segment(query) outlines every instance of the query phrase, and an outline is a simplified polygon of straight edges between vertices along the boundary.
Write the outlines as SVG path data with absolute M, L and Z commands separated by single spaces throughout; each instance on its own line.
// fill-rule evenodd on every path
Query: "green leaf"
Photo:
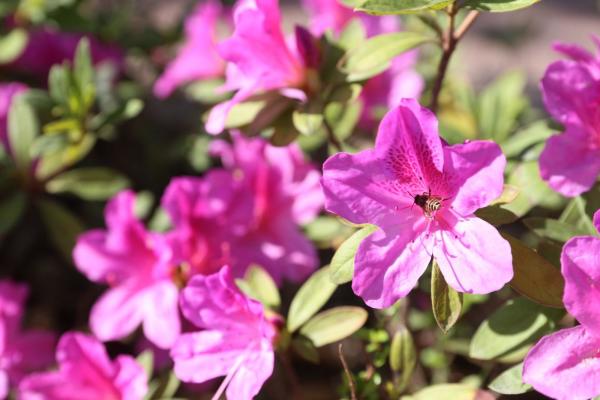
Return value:
M 94 78 L 95 75 L 92 60 L 89 41 L 87 38 L 82 38 L 78 44 L 74 58 L 73 75 L 77 84 L 79 92 L 81 104 L 83 106 L 82 111 L 88 112 L 87 111 L 94 101 L 96 92 Z
M 305 226 L 306 235 L 311 241 L 320 242 L 327 242 L 327 247 L 330 247 L 330 243 L 342 233 L 343 233 L 346 227 L 339 221 L 339 219 L 333 216 L 320 216 L 315 219 Z
M 343 306 L 327 310 L 318 314 L 311 319 L 300 329 L 300 333 L 312 341 L 317 348 L 343 339 L 351 335 L 362 327 L 365 323 L 368 317 L 367 311 L 359 307 Z
M 48 181 L 46 185 L 47 191 L 51 193 L 71 193 L 85 200 L 103 200 L 108 199 L 129 186 L 129 180 L 123 175 L 114 170 L 103 167 L 86 167 L 68 171 L 61 174 Z
M 324 119 L 323 114 L 319 113 L 312 113 L 295 110 L 292 115 L 293 123 L 295 127 L 301 134 L 309 136 L 318 133 L 322 128 Z
M 18 58 L 22 53 L 28 42 L 28 37 L 27 32 L 23 29 L 18 28 L 12 30 L 4 36 L 0 38 L 0 64 L 7 64 Z
M 516 157 L 523 153 L 526 150 L 536 144 L 543 142 L 555 133 L 548 125 L 546 121 L 538 121 L 519 131 L 501 144 L 502 150 L 506 157 Z
M 55 202 L 50 200 L 39 200 L 38 205 L 42 219 L 46 227 L 52 242 L 67 260 L 72 261 L 72 251 L 78 235 L 83 232 L 84 227 L 80 220 L 67 209 Z
M 526 98 L 523 94 L 526 82 L 524 74 L 516 72 L 512 72 L 504 75 L 483 90 L 478 99 L 477 108 L 477 114 L 478 126 L 481 138 L 491 138 L 500 144 L 504 141 L 514 129 L 518 117 L 527 105 Z
M 25 209 L 27 200 L 25 194 L 21 192 L 14 192 L 3 196 L 0 200 L 0 235 L 9 231 L 20 219 Z
M 49 153 L 44 153 L 40 164 L 36 170 L 36 177 L 41 180 L 46 179 L 56 173 L 69 167 L 85 157 L 92 149 L 96 141 L 96 136 L 86 133 L 80 141 L 73 143 L 58 151 Z
M 598 204 L 594 204 L 594 201 L 590 201 L 589 197 L 593 197 L 595 189 L 592 190 L 585 194 L 586 198 L 580 197 L 576 197 L 569 202 L 561 215 L 559 219 L 560 222 L 568 224 L 575 227 L 585 235 L 596 236 L 598 233 L 592 221 L 592 217 L 595 211 L 600 208 Z M 588 207 L 589 209 L 589 215 L 588 212 Z
M 154 367 L 154 354 L 152 350 L 145 350 L 136 357 L 137 362 L 143 369 L 148 379 L 152 378 Z
M 490 206 L 480 209 L 475 212 L 476 216 L 482 219 L 495 226 L 498 226 L 512 223 L 518 220 L 520 218 L 511 211 L 507 210 L 497 204 L 496 206 Z
M 557 208 L 564 204 L 564 199 L 550 188 L 541 178 L 538 163 L 535 161 L 520 163 L 510 175 L 506 183 L 515 186 L 520 190 L 519 194 L 513 202 L 502 207 L 520 217 L 526 214 L 528 211 L 537 206 L 541 206 L 551 208 Z
M 376 36 L 369 39 L 361 46 L 351 50 L 340 60 L 341 70 L 348 75 L 346 79 L 348 82 L 361 81 L 379 74 L 389 68 L 393 59 L 402 53 L 419 46 L 431 40 L 428 36 L 413 32 L 396 32 Z
M 394 334 L 390 347 L 389 361 L 391 370 L 396 373 L 400 373 L 399 381 L 397 383 L 397 391 L 400 392 L 404 389 L 409 382 L 417 362 L 416 349 L 412 336 L 409 330 L 405 328 L 402 328 Z
M 506 12 L 513 11 L 528 7 L 535 4 L 541 0 L 467 0 L 463 6 L 483 11 L 494 12 Z
M 288 314 L 287 327 L 290 333 L 294 332 L 315 314 L 329 299 L 338 287 L 330 281 L 329 276 L 330 274 L 329 265 L 316 271 L 300 288 L 291 303 Z
M 318 351 L 312 341 L 305 337 L 301 335 L 291 340 L 291 346 L 295 353 L 304 359 L 314 364 L 318 364 L 320 359 Z
M 464 384 L 458 384 L 440 384 L 427 387 L 410 396 L 402 396 L 399 400 L 439 400 L 443 399 L 462 400 L 488 400 L 484 392 L 472 386 Z
M 445 334 L 451 329 L 458 320 L 461 314 L 463 299 L 463 295 L 452 288 L 447 284 L 439 268 L 438 264 L 434 261 L 432 266 L 431 281 L 431 297 L 433 314 L 438 325 Z
M 522 377 L 523 363 L 520 363 L 506 370 L 499 375 L 489 384 L 489 388 L 500 394 L 513 395 L 521 394 L 531 390 L 531 385 L 524 383 Z
M 499 197 L 490 203 L 490 206 L 500 205 L 504 204 L 508 204 L 515 200 L 518 196 L 520 192 L 519 188 L 513 185 L 504 185 L 503 191 Z
M 240 287 L 245 294 L 259 301 L 267 308 L 279 308 L 281 301 L 277 286 L 267 271 L 258 265 L 251 265 L 248 269 L 243 280 L 238 280 L 238 284 L 241 283 L 241 287 Z
M 351 281 L 354 273 L 354 263 L 355 255 L 361 242 L 378 228 L 373 225 L 367 225 L 356 232 L 345 241 L 341 245 L 334 254 L 329 269 L 331 274 L 330 277 L 332 282 L 338 284 L 343 284 Z
M 555 267 L 548 261 L 532 249 L 519 240 L 503 232 L 502 236 L 510 243 L 513 259 L 514 277 L 509 283 L 512 288 L 522 295 L 537 303 L 550 307 L 560 308 L 564 307 L 562 300 L 564 287 L 564 280 L 559 269 Z
M 454 0 L 374 0 L 367 0 L 357 7 L 358 10 L 377 15 L 400 14 L 419 13 L 428 10 L 438 10 L 446 7 L 454 2 Z
M 557 220 L 538 217 L 531 217 L 523 220 L 524 224 L 542 238 L 546 238 L 564 243 L 575 236 L 583 236 L 588 234 L 588 232 L 563 222 Z
M 25 99 L 22 95 L 18 95 L 12 102 L 8 116 L 8 136 L 11 147 L 13 157 L 17 166 L 22 169 L 27 169 L 31 162 L 30 149 L 39 133 L 39 125 L 37 117 L 33 108 Z
M 51 97 L 55 102 L 64 106 L 68 106 L 70 91 L 69 75 L 66 67 L 62 65 L 53 65 L 49 73 L 48 82 L 49 90 Z
M 498 359 L 509 354 L 530 346 L 544 335 L 552 331 L 554 327 L 554 319 L 561 315 L 557 310 L 548 309 L 522 298 L 518 298 L 509 301 L 494 313 L 479 326 L 472 339 L 470 345 L 469 356 L 476 359 L 485 360 Z

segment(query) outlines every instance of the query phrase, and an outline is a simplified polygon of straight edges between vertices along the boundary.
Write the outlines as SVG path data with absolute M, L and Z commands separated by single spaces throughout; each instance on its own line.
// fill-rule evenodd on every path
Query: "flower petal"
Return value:
M 145 336 L 158 347 L 162 349 L 169 349 L 175 342 L 180 333 L 180 325 L 178 303 L 178 290 L 174 283 L 167 281 L 158 283 L 147 290 L 146 297 L 143 326 Z
M 550 397 L 560 400 L 584 400 L 597 396 L 600 392 L 600 358 L 597 351 L 600 347 L 600 338 L 586 331 L 584 327 L 578 326 L 570 329 L 565 329 L 544 337 L 531 349 L 524 362 L 523 375 L 524 382 L 531 384 L 536 390 Z
M 431 253 L 432 237 L 426 236 L 424 219 L 416 214 L 408 214 L 403 224 L 377 231 L 363 240 L 358 249 L 355 259 L 355 270 L 352 285 L 354 292 L 364 300 L 367 305 L 374 308 L 386 308 L 408 294 L 415 286 L 419 278 L 425 271 L 431 259 Z
M 414 99 L 402 99 L 399 106 L 387 113 L 380 125 L 376 139 L 375 152 L 384 161 L 386 173 L 394 179 L 395 184 L 401 191 L 408 192 L 410 196 L 426 192 L 430 189 L 434 191 L 440 183 L 441 175 L 444 164 L 444 154 L 441 140 L 438 133 L 438 123 L 434 114 L 429 110 L 423 107 Z
M 408 194 L 402 192 L 402 188 L 397 186 L 396 182 L 383 172 L 383 160 L 377 157 L 372 150 L 366 150 L 356 154 L 338 153 L 330 158 L 324 163 L 322 184 L 325 197 L 325 207 L 327 211 L 334 213 L 356 224 L 372 223 L 382 227 L 391 220 L 396 218 L 395 209 L 410 207 L 412 200 Z
M 600 173 L 600 158 L 597 150 L 591 149 L 587 141 L 585 133 L 574 127 L 568 127 L 564 133 L 549 138 L 539 160 L 541 177 L 548 183 L 551 188 L 565 196 L 574 197 L 588 190 L 592 187 Z
M 600 314 L 597 309 L 600 302 L 600 239 L 595 237 L 577 237 L 570 240 L 564 245 L 561 257 L 562 273 L 565 279 L 564 303 L 567 310 L 588 330 L 595 333 L 600 337 Z
M 449 185 L 459 188 L 452 202 L 453 209 L 461 215 L 465 216 L 473 214 L 476 210 L 485 206 L 500 196 L 503 190 L 504 178 L 504 171 L 506 164 L 506 160 L 499 146 L 491 141 L 473 141 L 468 143 L 444 147 L 445 159 L 444 170 L 445 176 L 449 181 Z
M 506 240 L 502 238 L 496 228 L 481 219 L 472 216 L 454 221 L 435 233 L 436 241 L 433 252 L 434 256 L 447 283 L 457 291 L 467 293 L 485 294 L 498 290 L 513 278 L 512 256 L 510 245 Z M 442 221 L 440 225 L 445 225 L 448 221 Z
M 593 222 L 598 232 L 600 233 L 600 210 L 598 210 L 594 215 Z
M 133 357 L 125 355 L 120 355 L 115 360 L 114 364 L 116 370 L 114 374 L 114 384 L 119 391 L 122 400 L 136 400 L 143 399 L 148 391 L 148 386 L 147 382 L 149 378 L 142 367 Z
M 274 366 L 274 352 L 268 351 L 256 351 L 251 353 L 232 379 L 226 391 L 227 399 L 234 400 L 232 399 L 248 400 L 253 399 L 259 392 L 265 381 L 272 375 Z
M 90 327 L 92 331 L 100 340 L 105 341 L 121 339 L 134 331 L 143 320 L 143 312 L 146 300 L 142 289 L 126 285 L 123 285 L 110 289 L 102 295 L 98 301 L 94 304 L 90 314 Z

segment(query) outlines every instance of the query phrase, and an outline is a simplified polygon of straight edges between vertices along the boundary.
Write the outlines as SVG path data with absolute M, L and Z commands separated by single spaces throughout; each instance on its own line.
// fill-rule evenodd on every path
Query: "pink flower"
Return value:
M 124 191 L 113 198 L 106 207 L 105 216 L 108 230 L 92 230 L 83 234 L 78 238 L 73 254 L 76 266 L 93 282 L 107 283 L 110 287 L 94 306 L 91 312 L 90 325 L 94 334 L 102 341 L 119 339 L 131 334 L 141 323 L 146 337 L 160 348 L 170 348 L 181 331 L 178 310 L 178 288 L 176 284 L 177 272 L 172 260 L 172 252 L 165 238 L 160 235 L 147 232 L 143 226 L 134 216 L 134 208 L 135 194 L 130 191 Z
M 96 65 L 106 62 L 112 62 L 119 72 L 123 66 L 123 55 L 121 49 L 113 45 L 104 44 L 94 37 L 77 33 L 59 32 L 47 27 L 43 27 L 29 32 L 29 39 L 28 44 L 24 51 L 15 61 L 10 64 L 10 69 L 33 76 L 45 82 L 52 66 L 73 59 L 79 41 L 84 37 L 88 37 L 93 62 Z
M 394 60 L 391 67 L 386 71 L 370 79 L 365 83 L 361 96 L 363 103 L 363 112 L 360 123 L 363 129 L 369 130 L 375 128 L 379 121 L 378 110 L 396 107 L 402 98 L 418 98 L 423 90 L 424 82 L 422 78 L 414 69 L 418 56 L 418 51 L 411 51 L 401 55 Z M 348 23 L 357 18 L 364 27 L 368 37 L 400 31 L 401 27 L 399 19 L 395 16 L 374 16 L 359 12 L 355 12 L 350 8 L 345 6 L 338 0 L 304 0 L 303 2 L 311 17 L 310 27 L 313 33 L 320 35 L 330 29 L 336 34 L 341 33 Z
M 157 97 L 166 98 L 177 88 L 185 84 L 198 80 L 225 76 L 225 62 L 217 52 L 217 33 L 218 23 L 224 18 L 224 10 L 217 0 L 209 0 L 199 4 L 193 14 L 188 17 L 185 22 L 185 33 L 186 41 L 175 59 L 169 64 L 164 72 L 156 82 L 154 86 L 154 92 Z
M 510 247 L 493 226 L 473 215 L 476 210 L 487 205 L 501 194 L 503 187 L 503 173 L 506 161 L 498 145 L 489 141 L 475 141 L 453 146 L 446 145 L 438 135 L 436 116 L 412 99 L 403 99 L 399 107 L 389 112 L 380 125 L 375 148 L 352 155 L 345 153 L 336 154 L 325 162 L 322 184 L 325 194 L 325 206 L 327 210 L 343 217 L 356 224 L 374 224 L 380 228 L 362 242 L 356 255 L 353 289 L 369 306 L 380 308 L 389 306 L 409 293 L 434 256 L 449 286 L 461 292 L 474 293 L 488 293 L 499 289 L 512 278 L 512 260 Z
M 243 295 L 237 288 L 234 283 L 228 267 L 224 267 L 221 271 L 209 276 L 198 275 L 193 278 L 182 292 L 181 307 L 185 317 L 202 330 L 195 332 L 182 334 L 170 352 L 176 366 L 174 370 L 177 377 L 186 382 L 200 383 L 222 376 L 226 377 L 213 399 L 218 399 L 225 390 L 228 400 L 248 400 L 253 398 L 273 372 L 274 360 L 274 342 L 277 336 L 276 320 L 266 316 L 261 304 Z
M 27 90 L 27 86 L 17 82 L 12 82 L 10 83 L 6 83 L 0 84 L 0 143 L 6 151 L 10 151 L 10 145 L 8 137 L 8 115 L 14 96 Z
M 25 285 L 17 284 L 3 279 L 0 283 L 0 399 L 6 398 L 11 386 L 16 386 L 27 373 L 44 368 L 52 364 L 52 356 L 55 339 L 53 334 L 36 330 L 24 331 L 20 328 L 23 317 L 25 301 L 28 291 Z
M 28 400 L 142 400 L 147 392 L 147 377 L 143 369 L 132 356 L 119 355 L 115 360 L 111 361 L 103 345 L 97 339 L 81 333 L 71 332 L 63 335 L 57 347 L 56 356 L 59 368 L 57 371 L 33 374 L 24 379 L 19 386 L 19 400 Z
M 584 400 L 600 395 L 600 360 L 599 356 L 600 342 L 600 316 L 597 309 L 600 304 L 600 237 L 574 237 L 566 243 L 561 254 L 562 273 L 565 279 L 565 288 L 563 300 L 567 311 L 577 319 L 581 325 L 572 328 L 564 329 L 544 337 L 531 349 L 525 360 L 523 372 L 523 380 L 531 385 L 538 391 L 550 397 L 561 400 Z M 600 210 L 595 215 L 594 224 L 600 232 Z
M 555 62 L 549 66 L 541 82 L 541 87 L 546 108 L 554 118 L 565 126 L 564 132 L 549 139 L 539 161 L 542 178 L 555 190 L 566 196 L 574 197 L 590 189 L 600 173 L 600 58 L 580 47 L 558 43 L 554 48 L 569 58 Z M 594 38 L 596 43 L 600 48 L 600 38 Z
M 228 215 L 246 223 L 236 225 L 231 245 L 232 259 L 232 266 L 236 274 L 242 274 L 250 264 L 256 263 L 265 268 L 277 282 L 281 283 L 284 278 L 297 282 L 306 278 L 319 265 L 315 248 L 300 231 L 298 225 L 307 223 L 314 219 L 321 209 L 323 202 L 323 195 L 319 184 L 320 174 L 313 166 L 305 161 L 302 152 L 297 146 L 277 147 L 271 146 L 262 138 L 249 139 L 238 133 L 233 133 L 233 146 L 221 141 L 214 143 L 212 151 L 221 156 L 223 164 L 236 180 L 234 198 Z
M 232 37 L 220 44 L 219 49 L 221 55 L 227 62 L 227 80 L 224 88 L 237 91 L 232 99 L 218 105 L 211 110 L 206 128 L 209 133 L 217 134 L 223 131 L 227 116 L 232 108 L 237 104 L 260 92 L 278 89 L 282 95 L 302 101 L 307 100 L 304 90 L 306 64 L 298 48 L 289 46 L 281 31 L 281 17 L 277 0 L 240 0 L 234 11 L 235 30 Z M 302 36 L 298 36 L 297 45 L 303 45 Z
M 184 281 L 193 275 L 198 274 L 208 275 L 217 271 L 230 260 L 230 232 L 238 230 L 238 225 L 245 224 L 248 219 L 246 215 L 237 216 L 230 213 L 230 208 L 234 198 L 234 188 L 236 183 L 231 173 L 223 170 L 212 170 L 202 178 L 190 177 L 181 177 L 173 179 L 167 188 L 162 200 L 162 205 L 170 217 L 174 227 L 167 235 L 173 249 L 176 264 L 184 266 L 182 277 Z

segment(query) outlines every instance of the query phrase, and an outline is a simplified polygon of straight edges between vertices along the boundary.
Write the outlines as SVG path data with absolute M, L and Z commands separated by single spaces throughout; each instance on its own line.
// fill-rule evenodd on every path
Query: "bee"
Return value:
M 441 208 L 442 202 L 444 199 L 438 196 L 432 196 L 430 190 L 429 192 L 425 192 L 419 195 L 414 196 L 414 203 L 422 209 L 424 213 L 425 217 L 431 219 L 435 213 Z

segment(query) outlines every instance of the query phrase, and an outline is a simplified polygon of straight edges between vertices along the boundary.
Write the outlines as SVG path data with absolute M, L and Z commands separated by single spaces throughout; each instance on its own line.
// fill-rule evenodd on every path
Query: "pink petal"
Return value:
M 595 226 L 599 233 L 600 233 L 600 210 L 598 210 L 594 215 L 593 222 Z
M 441 221 L 442 229 L 435 233 L 436 239 L 433 254 L 447 283 L 453 288 L 459 292 L 483 294 L 499 290 L 512 279 L 513 273 L 511 249 L 509 243 L 501 237 L 496 228 L 481 219 L 473 216 L 450 222 Z M 451 216 L 444 215 L 445 220 L 451 220 Z
M 123 285 L 110 289 L 104 293 L 92 308 L 90 315 L 90 327 L 92 331 L 100 340 L 105 341 L 121 339 L 132 333 L 142 322 L 146 305 L 146 297 L 142 288 L 127 285 Z
M 387 113 L 380 125 L 376 140 L 375 151 L 379 158 L 384 159 L 386 171 L 390 177 L 394 179 L 398 191 L 403 191 L 410 196 L 425 192 L 430 189 L 436 192 L 444 165 L 444 154 L 441 141 L 438 132 L 438 124 L 435 115 L 430 111 L 422 106 L 414 99 L 403 99 L 398 107 Z
M 589 332 L 594 333 L 600 337 L 600 314 L 597 309 L 600 304 L 600 239 L 595 237 L 577 237 L 570 240 L 564 245 L 561 257 L 562 273 L 565 279 L 564 303 L 566 308 Z
M 174 283 L 167 281 L 163 281 L 147 289 L 145 304 L 143 327 L 145 336 L 158 347 L 162 349 L 168 349 L 174 344 L 180 332 L 180 325 L 178 303 L 178 290 Z
M 251 354 L 242 365 L 231 381 L 226 391 L 227 400 L 246 399 L 252 399 L 258 394 L 264 383 L 273 373 L 274 365 L 274 355 L 273 351 L 265 350 L 267 351 L 256 351 Z
M 419 278 L 425 271 L 431 259 L 432 237 L 425 236 L 425 221 L 416 214 L 407 214 L 401 225 L 392 226 L 383 230 L 378 230 L 362 241 L 355 257 L 355 270 L 352 285 L 354 292 L 364 300 L 367 305 L 374 308 L 385 308 L 391 306 L 399 299 L 406 296 L 415 286 Z
M 101 391 L 99 392 L 95 387 L 83 384 L 77 381 L 69 380 L 56 371 L 51 372 L 37 373 L 27 376 L 19 385 L 19 389 L 18 400 L 25 400 L 56 399 L 67 400 L 96 400 L 106 394 Z
M 178 87 L 196 80 L 218 77 L 224 75 L 225 67 L 224 61 L 217 52 L 216 37 L 217 24 L 221 13 L 221 7 L 218 1 L 210 0 L 199 4 L 193 14 L 188 17 L 185 22 L 185 30 L 186 42 L 179 52 L 176 58 L 170 63 L 154 85 L 154 92 L 157 97 L 163 98 L 167 97 Z
M 114 374 L 114 384 L 120 393 L 120 398 L 123 400 L 138 400 L 143 399 L 148 391 L 148 387 L 147 382 L 149 378 L 142 367 L 133 357 L 125 355 L 120 355 L 115 360 L 114 364 L 116 370 Z
M 13 350 L 19 354 L 20 360 L 18 367 L 20 373 L 29 372 L 46 368 L 54 362 L 54 349 L 57 338 L 53 333 L 40 331 L 26 331 L 20 333 L 12 345 Z
M 574 197 L 588 190 L 592 187 L 600 173 L 600 158 L 597 154 L 598 150 L 589 146 L 585 133 L 573 127 L 567 127 L 566 131 L 562 134 L 549 138 L 539 160 L 541 177 L 548 183 L 551 188 L 568 197 Z
M 6 399 L 10 391 L 9 379 L 5 371 L 1 370 L 0 371 L 0 399 Z
M 236 105 L 246 100 L 255 94 L 259 88 L 259 82 L 254 82 L 242 88 L 229 100 L 218 104 L 210 110 L 207 122 L 205 128 L 208 133 L 213 135 L 217 135 L 225 130 L 227 120 L 229 113 L 233 108 Z
M 473 214 L 476 210 L 485 206 L 500 196 L 503 190 L 504 178 L 504 172 L 506 160 L 499 146 L 492 141 L 474 141 L 463 144 L 444 147 L 445 157 L 444 173 L 451 186 L 459 188 L 452 202 L 452 208 L 461 215 L 467 216 Z
M 600 347 L 600 338 L 586 331 L 584 327 L 578 326 L 570 329 L 564 329 L 541 339 L 532 349 L 526 357 L 523 370 L 523 378 L 524 382 L 531 384 L 536 390 L 550 397 L 560 400 L 584 400 L 600 395 L 600 359 L 597 354 Z
M 396 210 L 409 207 L 413 201 L 409 194 L 403 192 L 403 188 L 394 178 L 387 175 L 383 169 L 383 160 L 377 156 L 373 150 L 366 150 L 356 154 L 338 153 L 331 157 L 324 163 L 322 184 L 325 197 L 325 207 L 327 211 L 334 213 L 356 224 L 372 223 L 381 226 L 397 219 Z
M 175 363 L 174 370 L 178 378 L 187 382 L 201 383 L 222 376 L 226 376 L 243 354 L 245 349 L 249 344 L 246 337 L 235 334 L 228 335 L 222 332 L 209 330 L 199 332 L 182 334 L 170 352 Z

